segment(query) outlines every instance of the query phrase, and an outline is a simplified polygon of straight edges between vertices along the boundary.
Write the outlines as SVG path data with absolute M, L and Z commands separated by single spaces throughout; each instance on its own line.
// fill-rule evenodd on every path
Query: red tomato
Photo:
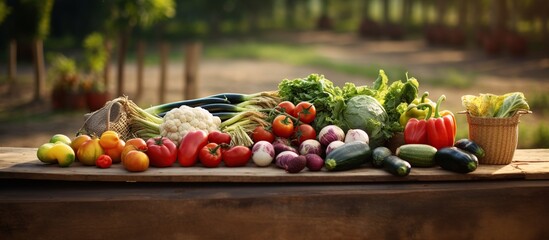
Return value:
M 267 130 L 263 127 L 261 126 L 257 126 L 252 133 L 252 138 L 253 142 L 266 141 L 272 143 L 275 139 L 273 133 Z
M 208 134 L 208 142 L 211 142 L 219 144 L 226 143 L 226 144 L 230 144 L 231 140 L 231 136 L 227 133 L 226 133 L 219 131 L 215 130 L 217 131 L 213 131 Z
M 301 124 L 295 128 L 294 137 L 295 138 L 297 139 L 298 143 L 299 144 L 300 144 L 304 141 L 310 139 L 316 139 L 316 132 L 315 130 L 311 125 L 307 124 Z
M 222 154 L 221 147 L 219 144 L 215 143 L 211 142 L 213 143 L 209 143 L 201 149 L 199 155 L 199 159 L 202 165 L 206 167 L 216 167 L 221 163 L 222 159 Z
M 222 153 L 222 157 L 223 161 L 227 167 L 238 167 L 247 165 L 252 155 L 252 152 L 250 148 L 243 146 L 234 146 Z
M 147 155 L 143 152 L 138 150 L 132 150 L 127 153 L 127 154 L 123 162 L 123 165 L 126 170 L 132 172 L 142 172 L 148 169 L 149 165 L 149 159 Z
M 168 138 L 162 137 L 154 137 L 156 138 L 151 138 L 146 141 L 147 145 L 147 151 L 145 152 L 149 158 L 151 165 L 155 167 L 168 167 L 172 166 L 177 159 L 177 146 L 173 141 Z
M 98 157 L 96 161 L 96 166 L 100 168 L 107 168 L 111 167 L 112 163 L 112 160 L 110 156 L 105 154 L 103 154 Z
M 277 109 L 293 116 L 294 114 L 295 105 L 292 102 L 288 101 L 282 101 L 277 105 Z
M 177 156 L 179 164 L 184 167 L 189 167 L 194 165 L 198 160 L 198 156 L 200 151 L 208 142 L 208 135 L 205 131 L 199 130 L 194 130 L 196 131 L 191 131 L 186 134 L 181 141 L 178 150 Z
M 288 138 L 292 135 L 294 130 L 294 126 L 291 118 L 287 116 L 283 115 L 279 115 L 273 120 L 272 127 L 273 133 L 277 136 L 281 137 Z
M 310 123 L 315 119 L 316 115 L 316 109 L 313 104 L 312 104 L 308 102 L 300 102 L 296 107 L 294 111 L 295 111 L 295 115 L 301 122 L 309 124 Z

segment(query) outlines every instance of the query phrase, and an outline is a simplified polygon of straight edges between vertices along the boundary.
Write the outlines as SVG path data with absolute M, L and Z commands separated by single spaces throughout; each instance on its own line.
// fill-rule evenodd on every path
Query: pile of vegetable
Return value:
M 251 146 L 253 143 L 248 135 L 258 126 L 265 126 L 269 124 L 264 120 L 267 116 L 264 110 L 269 110 L 276 106 L 280 101 L 276 92 L 262 92 L 254 94 L 245 94 L 229 93 L 219 94 L 197 99 L 186 100 L 164 104 L 143 109 L 134 104 L 128 107 L 131 111 L 133 116 L 130 127 L 137 137 L 148 138 L 160 135 L 169 138 L 174 142 L 179 143 L 185 134 L 190 131 L 197 130 L 203 130 L 207 132 L 220 129 L 230 134 L 233 139 L 233 145 L 238 145 Z
M 290 80 L 285 78 L 279 85 L 279 94 L 282 99 L 293 102 L 308 101 L 316 106 L 318 114 L 313 126 L 318 130 L 327 125 L 336 125 L 341 127 L 345 130 L 356 128 L 365 130 L 369 134 L 373 146 L 380 146 L 396 132 L 401 132 L 403 128 L 400 123 L 400 117 L 410 103 L 417 97 L 419 84 L 417 79 L 406 76 L 406 81 L 395 81 L 389 84 L 389 80 L 384 71 L 380 69 L 378 78 L 374 82 L 372 86 L 356 86 L 352 83 L 347 83 L 341 88 L 336 86 L 322 75 L 312 74 L 307 77 Z
M 304 78 L 282 80 L 275 91 L 268 91 L 251 94 L 225 93 L 199 98 L 163 104 L 143 109 L 125 97 L 121 99 L 128 116 L 128 128 L 133 137 L 128 137 L 113 130 L 79 135 L 72 139 L 65 136 L 55 135 L 38 149 L 37 156 L 42 162 L 67 167 L 76 161 L 84 165 L 108 168 L 113 164 L 119 163 L 130 172 L 146 171 L 150 166 L 158 168 L 178 165 L 182 167 L 200 166 L 210 168 L 221 167 L 240 167 L 252 164 L 258 167 L 277 167 L 289 173 L 298 173 L 306 169 L 310 171 L 344 171 L 369 166 L 383 169 L 396 176 L 407 176 L 413 168 L 437 167 L 460 173 L 469 173 L 478 167 L 478 158 L 484 157 L 484 149 L 468 139 L 455 140 L 457 126 L 454 114 L 441 106 L 446 98 L 443 94 L 435 101 L 430 101 L 428 91 L 418 96 L 419 80 L 406 75 L 406 79 L 390 82 L 382 69 L 372 86 L 357 86 L 353 83 L 337 86 L 322 75 L 312 74 Z M 510 117 L 520 110 L 529 110 L 528 105 L 522 93 L 510 93 L 503 95 L 482 94 L 478 96 L 467 95 L 462 98 L 463 104 L 471 115 L 489 117 Z M 395 133 L 404 133 L 404 144 L 393 153 L 385 144 Z

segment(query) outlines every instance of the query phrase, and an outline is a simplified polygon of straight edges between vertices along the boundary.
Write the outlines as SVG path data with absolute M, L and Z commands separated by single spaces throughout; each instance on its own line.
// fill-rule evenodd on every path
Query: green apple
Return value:
M 70 145 L 71 143 L 71 139 L 67 136 L 63 134 L 56 134 L 51 137 L 49 142 L 52 143 L 62 142 L 63 143 L 67 145 Z
M 75 160 L 75 153 L 73 149 L 69 145 L 59 142 L 58 142 L 48 151 L 48 155 L 56 159 L 60 167 L 67 167 L 71 165 Z
M 38 148 L 37 152 L 37 156 L 40 161 L 50 164 L 57 163 L 57 160 L 51 156 L 50 155 L 50 149 L 56 144 L 52 143 L 44 143 Z

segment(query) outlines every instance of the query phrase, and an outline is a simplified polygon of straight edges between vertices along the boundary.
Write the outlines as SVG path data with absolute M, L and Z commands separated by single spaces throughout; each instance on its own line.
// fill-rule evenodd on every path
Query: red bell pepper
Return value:
M 178 149 L 177 158 L 180 165 L 184 167 L 189 167 L 194 165 L 197 163 L 200 150 L 208 143 L 208 133 L 204 131 L 200 130 L 195 130 L 187 133 L 182 139 Z
M 427 144 L 428 140 L 427 131 L 427 121 L 430 117 L 432 113 L 432 106 L 428 103 L 423 103 L 418 105 L 412 104 L 408 107 L 407 111 L 420 107 L 428 107 L 427 113 L 424 115 L 424 119 L 411 118 L 407 121 L 404 132 L 404 139 L 406 144 Z
M 446 99 L 443 94 L 437 102 L 435 110 L 435 115 L 430 119 L 432 106 L 427 104 L 423 106 L 429 107 L 429 111 L 424 119 L 411 118 L 406 125 L 404 132 L 405 144 L 427 144 L 439 149 L 445 147 L 453 146 L 457 127 L 455 118 L 451 111 L 446 110 L 439 112 L 439 107 L 442 101 Z M 415 105 L 410 107 L 416 107 Z M 417 106 L 423 105 L 421 104 Z
M 145 152 L 149 158 L 151 165 L 155 167 L 171 167 L 177 159 L 177 146 L 173 141 L 168 138 L 164 137 L 154 137 L 156 138 L 151 138 L 146 141 L 147 147 L 147 151 Z
M 438 149 L 445 147 L 453 146 L 455 138 L 456 132 L 457 127 L 455 117 L 452 112 L 446 110 L 439 113 L 439 108 L 442 101 L 447 98 L 443 95 L 438 99 L 435 111 L 435 116 L 432 118 L 427 120 L 427 126 L 428 144 Z

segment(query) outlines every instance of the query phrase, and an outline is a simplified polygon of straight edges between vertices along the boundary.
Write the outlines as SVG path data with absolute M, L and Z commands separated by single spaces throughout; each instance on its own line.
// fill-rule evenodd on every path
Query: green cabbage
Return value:
M 344 124 L 343 129 L 345 132 L 350 129 L 361 129 L 367 132 L 370 140 L 369 144 L 372 149 L 379 146 L 382 146 L 386 140 L 392 136 L 392 134 L 386 127 L 389 117 L 381 104 L 373 97 L 366 95 L 357 95 L 348 100 L 343 114 Z

